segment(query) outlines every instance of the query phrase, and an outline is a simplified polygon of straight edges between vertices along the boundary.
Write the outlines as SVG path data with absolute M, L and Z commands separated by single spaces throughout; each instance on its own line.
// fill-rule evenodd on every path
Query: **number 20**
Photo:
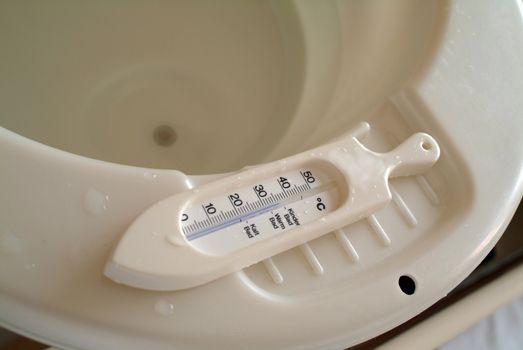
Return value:
M 242 206 L 243 202 L 240 198 L 239 194 L 237 193 L 235 193 L 228 196 L 230 200 L 236 208 L 237 207 Z

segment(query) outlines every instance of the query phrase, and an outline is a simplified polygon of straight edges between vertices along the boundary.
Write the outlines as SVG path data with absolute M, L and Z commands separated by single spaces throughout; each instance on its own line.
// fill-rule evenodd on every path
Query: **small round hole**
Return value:
M 177 137 L 176 133 L 173 128 L 167 125 L 163 125 L 156 127 L 153 133 L 153 138 L 158 145 L 163 146 L 171 146 L 176 141 Z
M 426 141 L 422 141 L 421 146 L 423 150 L 428 151 L 432 148 L 432 144 Z
M 408 295 L 412 295 L 414 294 L 416 289 L 416 285 L 415 281 L 411 277 L 404 275 L 402 275 L 399 279 L 398 283 L 400 288 L 402 292 Z

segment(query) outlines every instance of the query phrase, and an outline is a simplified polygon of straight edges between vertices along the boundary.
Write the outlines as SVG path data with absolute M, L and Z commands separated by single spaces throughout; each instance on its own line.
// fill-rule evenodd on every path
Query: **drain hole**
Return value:
M 408 276 L 404 275 L 400 277 L 398 282 L 399 286 L 403 293 L 407 294 L 408 295 L 412 295 L 415 293 L 416 287 L 415 281 L 410 277 Z
M 153 136 L 154 140 L 158 145 L 166 147 L 167 146 L 171 146 L 176 141 L 177 137 L 176 133 L 173 128 L 167 125 L 163 125 L 156 127 L 153 133 Z

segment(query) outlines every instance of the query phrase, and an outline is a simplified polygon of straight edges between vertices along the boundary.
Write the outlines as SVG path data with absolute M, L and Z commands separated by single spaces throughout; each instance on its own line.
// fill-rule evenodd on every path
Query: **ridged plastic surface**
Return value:
M 232 349 L 297 349 L 342 348 L 357 344 L 406 321 L 440 299 L 472 271 L 498 239 L 521 197 L 523 156 L 522 86 L 523 28 L 520 0 L 501 2 L 459 0 L 442 3 L 405 2 L 400 5 L 383 2 L 311 4 L 285 4 L 280 24 L 289 59 L 303 54 L 296 86 L 287 91 L 297 102 L 283 108 L 293 116 L 278 138 L 260 146 L 259 162 L 277 159 L 334 139 L 362 120 L 369 120 L 372 130 L 367 146 L 378 151 L 386 151 L 414 132 L 422 131 L 434 136 L 441 148 L 440 161 L 422 178 L 393 179 L 394 201 L 380 212 L 300 248 L 277 255 L 263 265 L 259 264 L 200 287 L 172 293 L 147 292 L 120 286 L 101 275 L 113 247 L 131 222 L 150 205 L 170 195 L 223 176 L 188 177 L 177 171 L 132 167 L 85 158 L 51 148 L 4 130 L 0 129 L 0 321 L 2 325 L 59 347 L 73 349 Z M 46 69 L 17 77 L 10 86 L 2 85 L 2 125 L 35 139 L 44 128 L 34 127 L 41 113 L 48 119 L 49 135 L 67 136 L 56 146 L 87 154 L 89 150 L 74 133 L 83 129 L 74 112 L 58 101 L 78 102 L 74 87 L 91 87 L 91 78 L 110 76 L 122 61 L 117 60 L 96 74 L 84 66 L 70 83 L 62 73 L 81 61 L 79 56 L 58 55 L 52 48 L 69 48 L 65 45 L 48 45 L 32 38 L 19 43 L 35 43 L 36 55 L 22 55 L 24 46 L 11 45 L 10 58 L 2 63 L 6 79 L 21 71 L 7 64 L 36 62 Z M 146 130 L 147 139 L 116 139 L 114 147 L 149 145 L 149 129 L 140 126 L 132 130 Z M 132 50 L 115 57 L 131 58 L 123 64 L 148 63 L 155 57 L 132 55 Z M 404 275 L 416 282 L 413 295 L 405 294 L 397 282 Z M 42 21 L 38 25 L 73 26 L 84 22 Z M 238 157 L 238 164 L 228 163 L 228 171 L 248 164 L 248 158 Z M 165 121 L 146 110 L 144 120 Z M 22 28 L 40 33 L 52 33 L 28 24 Z M 53 97 L 40 102 L 41 92 L 52 93 Z M 27 12 L 22 8 L 19 13 L 38 17 L 38 11 Z M 109 48 L 116 47 L 109 34 L 105 38 Z M 98 158 L 116 160 L 102 151 Z M 80 33 L 91 34 L 89 22 Z M 41 86 L 46 78 L 55 83 Z M 92 10 L 92 16 L 108 15 Z M 239 145 L 229 136 L 230 145 Z M 211 28 L 218 22 L 207 21 Z M 186 159 L 197 161 L 198 155 Z

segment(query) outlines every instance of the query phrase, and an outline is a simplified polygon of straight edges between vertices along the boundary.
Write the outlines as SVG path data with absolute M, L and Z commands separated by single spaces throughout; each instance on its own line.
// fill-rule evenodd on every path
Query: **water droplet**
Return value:
M 326 220 L 326 218 L 325 217 L 321 217 L 319 220 L 322 222 L 325 222 Z
M 396 155 L 395 158 L 397 160 L 399 160 L 401 158 L 400 155 Z
M 7 231 L 0 234 L 0 252 L 10 254 L 16 254 L 21 252 L 22 250 L 22 244 L 18 236 L 11 232 Z
M 375 183 L 373 186 L 373 189 L 376 189 L 377 187 L 377 185 Z
M 191 191 L 194 193 L 199 193 L 200 190 L 197 188 L 196 188 Z
M 176 245 L 184 245 L 185 243 L 184 239 L 178 234 L 174 234 L 176 233 L 172 234 L 168 234 L 166 237 L 166 240 L 170 243 Z
M 143 179 L 149 180 L 153 180 L 157 178 L 158 176 L 158 174 L 150 172 L 144 172 L 143 177 L 145 178 Z
M 306 216 L 309 212 L 309 210 L 305 210 L 304 213 Z
M 174 305 L 169 300 L 163 299 L 159 299 L 155 304 L 154 308 L 157 313 L 163 316 L 172 316 L 174 313 Z
M 350 151 L 345 147 L 342 148 L 343 152 L 347 153 Z
M 28 270 L 32 270 L 36 268 L 38 266 L 34 263 L 28 263 L 25 265 L 25 269 Z
M 107 210 L 108 206 L 109 199 L 109 195 L 103 193 L 91 187 L 85 194 L 84 199 L 84 207 L 86 211 L 90 213 L 95 215 L 100 214 Z

